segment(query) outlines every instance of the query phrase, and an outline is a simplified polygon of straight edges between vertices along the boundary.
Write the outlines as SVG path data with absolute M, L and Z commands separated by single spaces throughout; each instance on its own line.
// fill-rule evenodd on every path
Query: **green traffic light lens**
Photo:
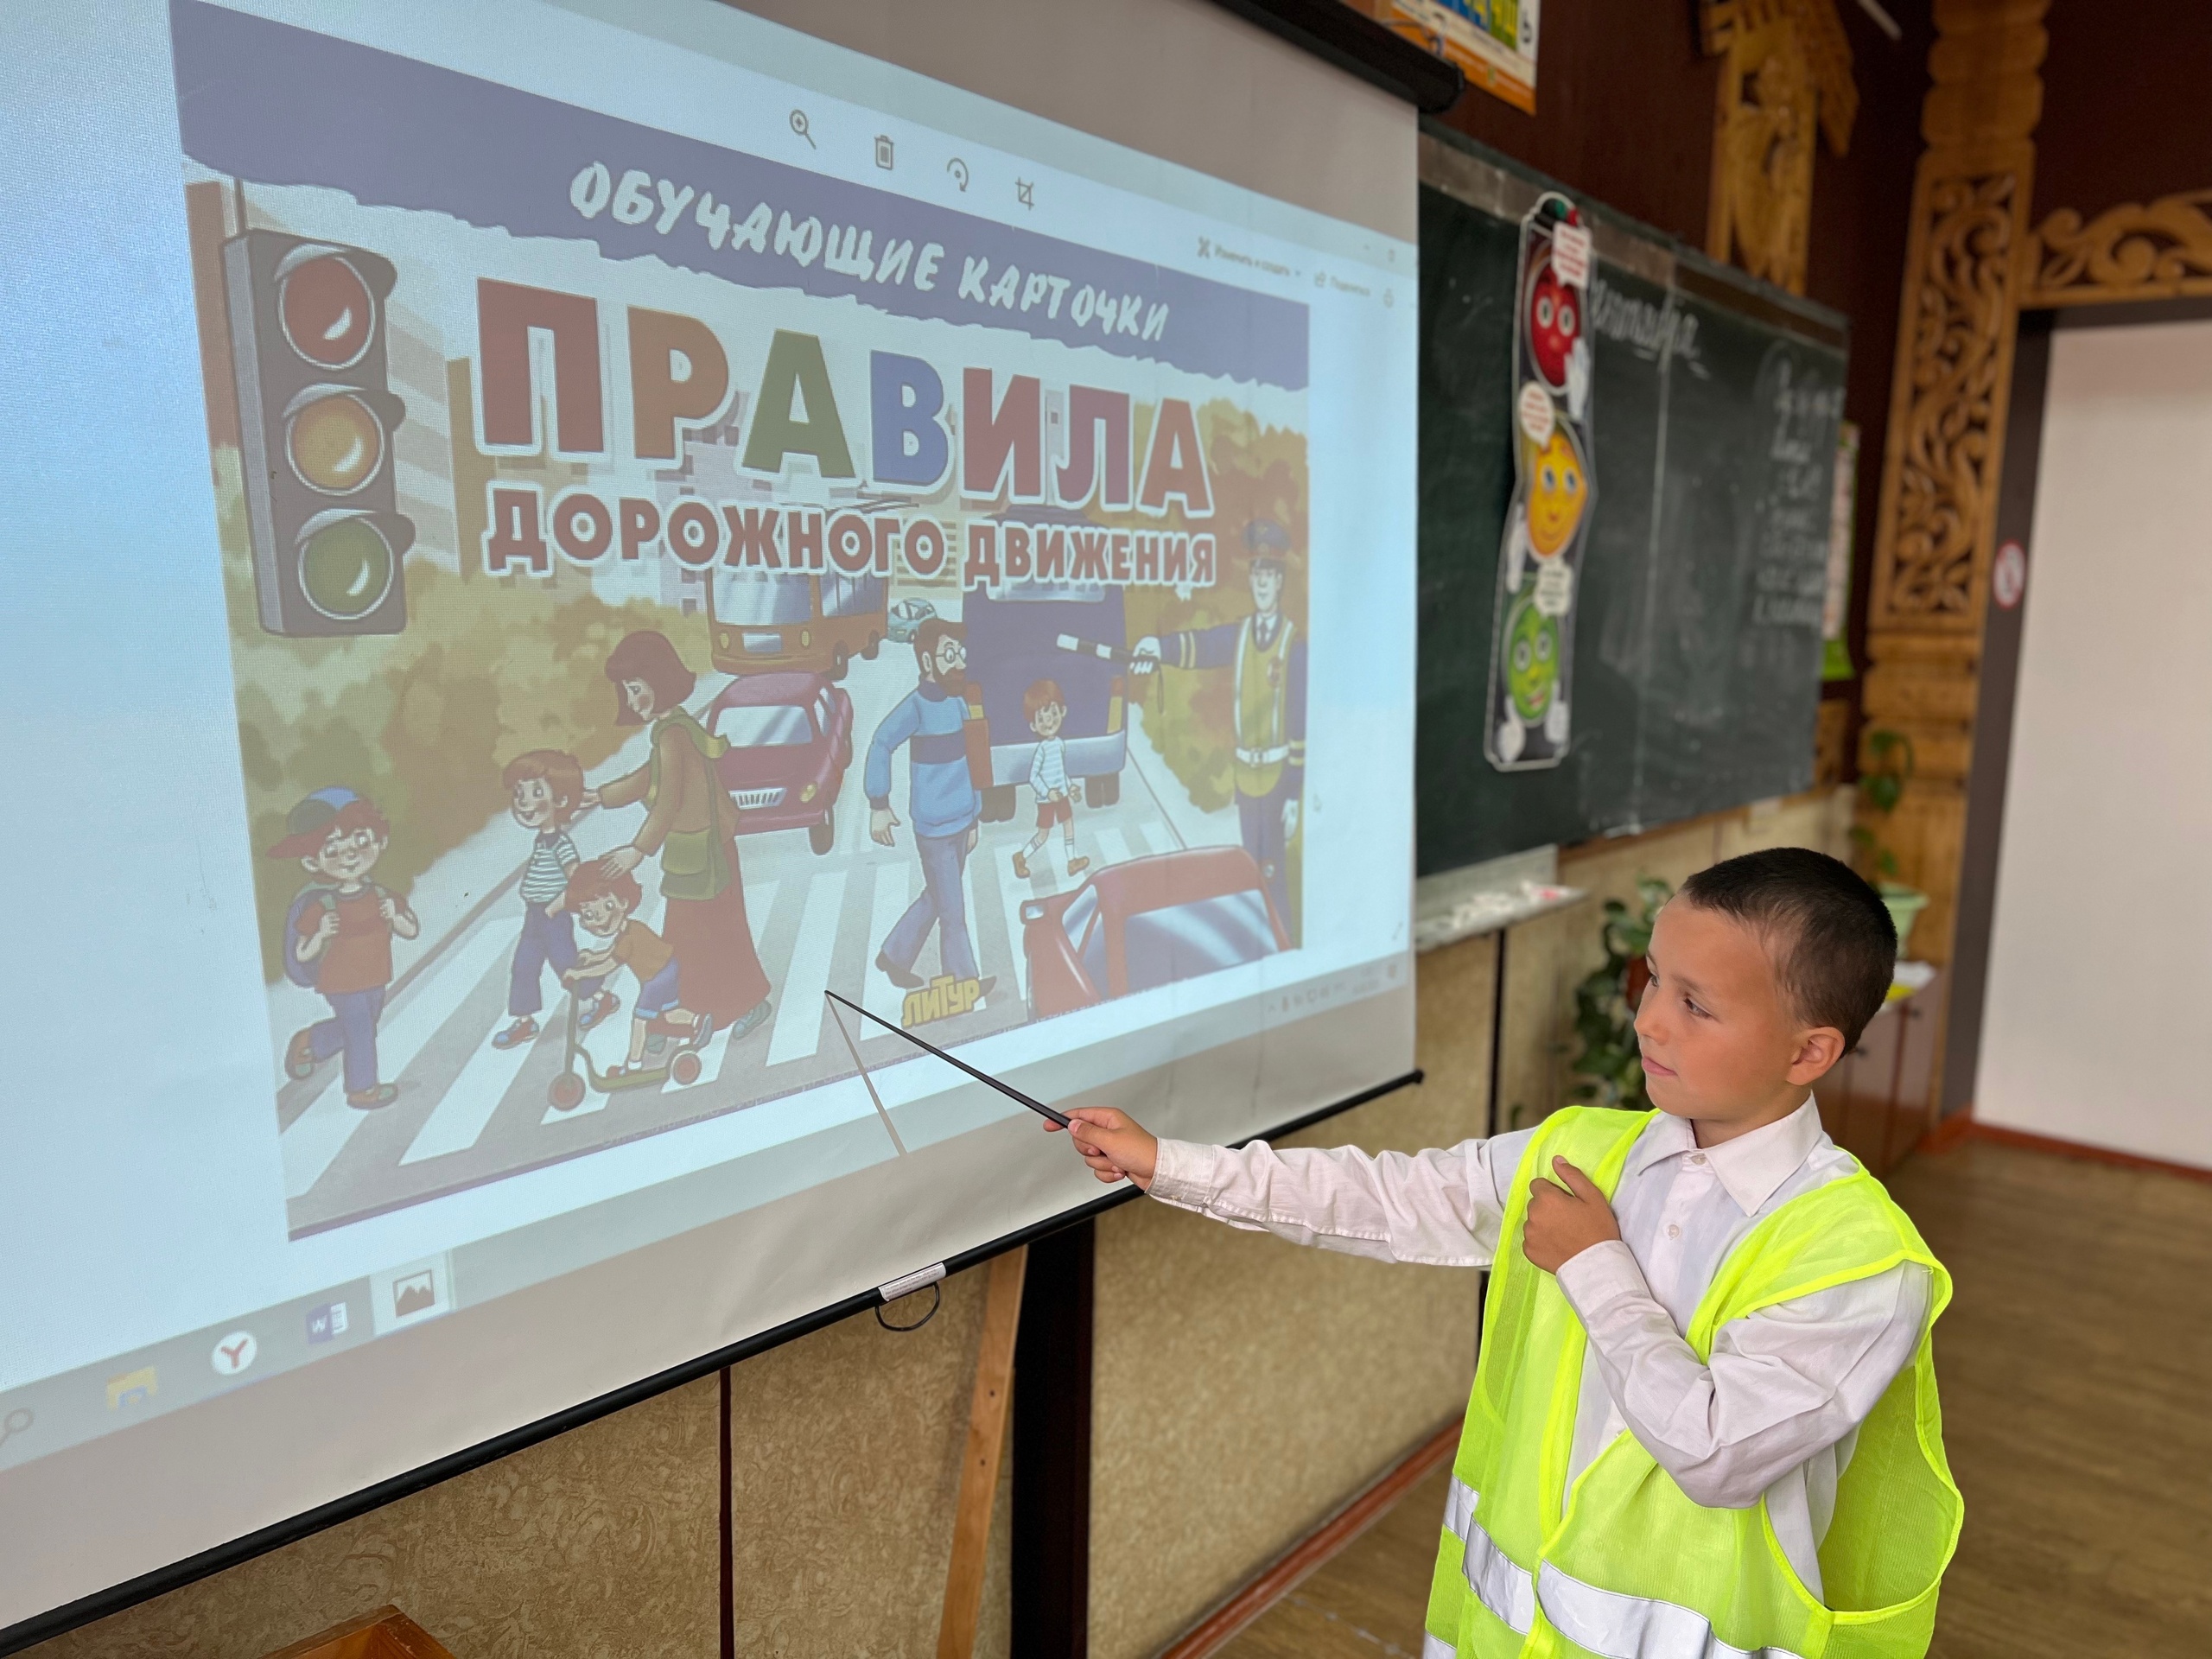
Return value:
M 312 362 L 333 370 L 350 366 L 368 350 L 375 326 L 375 303 L 368 285 L 352 264 L 334 253 L 308 260 L 283 277 L 278 308 L 284 331 L 294 349 Z
M 359 397 L 339 392 L 316 400 L 291 418 L 287 433 L 288 451 L 294 471 L 310 486 L 328 494 L 347 494 L 358 489 L 379 470 L 384 455 L 384 433 L 375 415 Z
M 389 543 L 368 518 L 351 516 L 329 524 L 310 534 L 298 551 L 301 590 L 316 609 L 336 621 L 353 621 L 380 606 L 391 587 L 396 562 Z

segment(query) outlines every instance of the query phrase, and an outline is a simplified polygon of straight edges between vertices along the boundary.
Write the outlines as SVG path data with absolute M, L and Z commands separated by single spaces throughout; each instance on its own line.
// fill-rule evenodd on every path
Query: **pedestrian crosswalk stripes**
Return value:
M 503 969 L 519 930 L 510 918 L 486 919 L 446 959 L 417 982 L 394 1015 L 385 1021 L 377 1034 L 379 1077 L 387 1084 L 402 1078 L 422 1050 L 488 970 Z M 337 1063 L 324 1065 L 325 1083 L 321 1093 L 282 1137 L 288 1197 L 297 1198 L 310 1190 L 324 1175 L 369 1114 L 348 1104 Z
M 1011 856 L 1002 854 L 991 861 L 1001 904 L 1001 912 L 1011 935 L 1010 963 L 1015 995 L 1026 1003 L 1028 994 L 1027 955 L 1023 941 L 1022 905 L 1052 888 L 1048 880 L 1035 863 L 1032 863 L 1033 876 L 1027 880 L 1014 874 Z
M 824 988 L 857 996 L 872 1014 L 897 1023 L 905 997 L 873 964 L 891 927 L 922 887 L 911 844 L 883 849 L 867 839 L 864 823 L 856 832 L 858 847 L 823 858 L 797 836 L 741 841 L 750 921 L 775 1008 L 767 1026 L 737 1042 L 725 1031 L 710 1040 L 699 1081 L 611 1096 L 591 1090 L 569 1110 L 551 1108 L 548 1090 L 563 1069 L 565 995 L 549 984 L 540 1035 L 514 1050 L 493 1050 L 489 1038 L 506 1023 L 508 962 L 516 938 L 515 915 L 503 906 L 447 944 L 388 1013 L 379 1038 L 384 1080 L 399 1085 L 399 1098 L 378 1112 L 347 1107 L 333 1064 L 304 1087 L 308 1101 L 281 1139 L 295 1230 L 315 1230 L 361 1213 L 464 1187 L 815 1085 L 849 1071 L 849 1057 L 822 1027 Z M 981 1008 L 946 1025 L 946 1036 L 961 1042 L 1027 1020 L 1029 987 L 1020 908 L 1027 900 L 1080 885 L 1090 869 L 1070 880 L 1058 838 L 1033 861 L 1030 880 L 1014 876 L 1011 860 L 1032 826 L 1014 823 L 988 826 L 963 875 L 978 970 L 997 982 Z M 1086 813 L 1077 849 L 1097 868 L 1178 845 L 1173 829 L 1124 805 L 1116 824 Z M 623 1011 L 593 1036 L 599 1060 L 618 1059 L 626 1043 L 636 987 L 618 976 Z M 665 904 L 649 880 L 639 918 L 659 931 Z M 934 935 L 913 968 L 925 980 L 944 970 Z
M 918 890 L 918 874 L 906 861 L 883 861 L 875 865 L 869 927 L 865 944 L 863 1007 L 879 1018 L 898 1023 L 904 995 L 874 963 L 881 945 Z
M 1103 827 L 1097 831 L 1096 840 L 1099 851 L 1097 862 L 1103 867 L 1129 861 L 1133 855 L 1128 841 L 1120 830 L 1110 825 Z
M 816 874 L 810 881 L 798 934 L 783 982 L 766 1061 L 770 1067 L 816 1055 L 823 1035 L 824 994 L 830 984 L 848 873 L 841 866 Z

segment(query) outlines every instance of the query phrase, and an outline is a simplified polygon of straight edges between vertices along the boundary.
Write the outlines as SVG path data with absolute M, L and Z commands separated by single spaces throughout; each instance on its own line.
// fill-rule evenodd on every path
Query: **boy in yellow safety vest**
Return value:
M 1949 1297 L 1949 1278 L 1880 1185 L 1822 1132 L 1810 1088 L 1850 1050 L 1887 995 L 1896 932 L 1879 896 L 1842 863 L 1805 849 L 1782 849 L 1733 858 L 1692 877 L 1656 918 L 1637 1026 L 1653 1113 L 1569 1107 L 1534 1129 L 1415 1154 L 1205 1146 L 1155 1138 L 1116 1109 L 1075 1108 L 1073 1141 L 1101 1180 L 1130 1179 L 1158 1198 L 1243 1227 L 1380 1259 L 1492 1268 L 1478 1369 L 1440 1541 L 1423 1659 L 1908 1659 L 1925 1653 L 1963 1508 L 1943 1455 L 1929 1332 Z

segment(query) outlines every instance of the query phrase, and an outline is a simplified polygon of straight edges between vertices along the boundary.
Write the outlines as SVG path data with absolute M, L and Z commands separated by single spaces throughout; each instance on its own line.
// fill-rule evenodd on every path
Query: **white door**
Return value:
M 2058 330 L 2053 337 L 1975 1110 L 1981 1122 L 2146 1156 L 2212 1167 L 2212 321 Z

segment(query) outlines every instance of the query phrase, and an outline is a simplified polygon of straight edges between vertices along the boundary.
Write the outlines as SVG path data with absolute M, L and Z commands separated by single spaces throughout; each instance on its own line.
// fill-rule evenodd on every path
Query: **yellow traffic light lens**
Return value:
M 318 399 L 293 416 L 286 437 L 293 470 L 310 486 L 330 494 L 351 493 L 376 474 L 383 461 L 384 435 L 374 413 L 359 399 L 348 394 L 336 393 Z
M 358 361 L 369 347 L 374 330 L 375 302 L 366 283 L 351 264 L 337 255 L 325 255 L 300 265 L 284 276 L 278 299 L 280 315 L 288 340 L 303 357 L 327 368 L 344 368 Z
M 340 518 L 311 534 L 298 550 L 301 590 L 315 608 L 335 620 L 351 621 L 366 614 L 381 603 L 391 587 L 395 561 L 390 546 L 370 519 L 358 517 Z

